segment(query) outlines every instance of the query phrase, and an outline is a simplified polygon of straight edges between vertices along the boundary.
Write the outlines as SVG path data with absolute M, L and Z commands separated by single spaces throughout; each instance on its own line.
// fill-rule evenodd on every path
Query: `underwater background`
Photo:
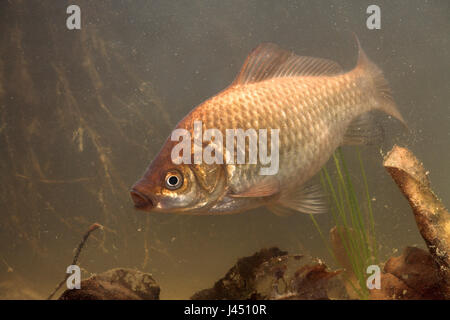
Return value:
M 162 299 L 188 298 L 196 291 L 210 286 L 232 266 L 238 257 L 249 255 L 263 247 L 276 246 L 293 253 L 298 252 L 318 257 L 333 265 L 326 248 L 310 218 L 302 213 L 280 218 L 263 208 L 236 215 L 214 216 L 190 216 L 146 213 L 134 210 L 128 189 L 142 174 L 178 121 L 194 107 L 230 84 L 250 51 L 262 42 L 273 42 L 298 54 L 331 59 L 350 70 L 356 62 L 357 50 L 352 31 L 357 34 L 366 53 L 384 72 L 391 86 L 395 100 L 409 127 L 408 133 L 394 120 L 382 118 L 387 136 L 382 146 L 360 147 L 369 184 L 381 262 L 408 244 L 425 248 L 407 202 L 382 166 L 382 156 L 396 143 L 411 149 L 429 170 L 433 189 L 448 208 L 450 200 L 450 2 L 446 0 L 360 1 L 147 1 L 143 0 L 79 1 L 27 1 L 13 0 L 0 3 L 0 209 L 0 298 L 45 298 L 63 277 L 81 237 L 93 222 L 101 223 L 105 227 L 91 236 L 79 260 L 85 277 L 116 267 L 128 267 L 151 273 L 160 286 Z M 81 7 L 82 28 L 73 32 L 66 28 L 66 9 L 72 3 Z M 381 7 L 381 30 L 368 30 L 366 9 L 371 3 Z M 354 147 L 344 147 L 350 171 L 358 179 L 359 169 Z M 315 217 L 324 231 L 334 226 L 331 215 L 324 214 Z

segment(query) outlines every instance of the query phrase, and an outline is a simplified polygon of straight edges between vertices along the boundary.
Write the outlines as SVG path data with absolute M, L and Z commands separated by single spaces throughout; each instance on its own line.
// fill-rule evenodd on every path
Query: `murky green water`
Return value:
M 429 170 L 433 188 L 446 205 L 450 206 L 450 107 L 450 3 L 446 1 L 375 1 L 381 8 L 381 30 L 368 30 L 366 9 L 373 1 L 247 1 L 191 1 L 183 3 L 172 1 L 76 1 L 81 8 L 82 30 L 70 31 L 66 29 L 67 1 L 2 1 L 0 8 L 0 172 L 2 179 L 0 190 L 0 298 L 45 298 L 61 279 L 83 234 L 94 221 L 106 227 L 92 235 L 81 256 L 80 265 L 87 275 L 116 267 L 132 267 L 152 273 L 162 289 L 161 298 L 187 298 L 197 290 L 209 287 L 233 265 L 238 257 L 249 255 L 263 247 L 275 245 L 291 252 L 308 253 L 328 261 L 329 256 L 309 217 L 301 214 L 280 218 L 264 209 L 228 216 L 190 216 L 150 214 L 134 210 L 127 190 L 139 178 L 177 122 L 196 105 L 226 87 L 234 78 L 248 53 L 261 42 L 274 42 L 299 54 L 333 59 L 348 69 L 353 67 L 357 54 L 352 32 L 357 34 L 368 56 L 383 70 L 392 87 L 395 99 L 411 130 L 408 135 L 394 120 L 384 119 L 387 138 L 382 147 L 361 147 L 373 199 L 376 229 L 382 260 L 408 245 L 424 246 L 407 202 L 381 165 L 382 155 L 395 143 L 409 147 Z M 332 227 L 332 218 L 327 214 L 316 217 L 324 231 Z M 351 168 L 357 164 L 352 147 L 345 147 Z

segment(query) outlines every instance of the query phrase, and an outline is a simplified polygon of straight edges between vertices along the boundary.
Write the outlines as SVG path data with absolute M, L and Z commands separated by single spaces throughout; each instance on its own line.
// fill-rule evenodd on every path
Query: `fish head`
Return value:
M 131 197 L 136 208 L 141 210 L 153 212 L 195 214 L 207 214 L 210 207 L 218 200 L 225 190 L 225 183 L 224 170 L 221 165 L 191 164 L 174 164 L 171 158 L 171 141 L 167 141 L 163 148 L 147 169 L 142 178 L 133 185 L 130 191 Z

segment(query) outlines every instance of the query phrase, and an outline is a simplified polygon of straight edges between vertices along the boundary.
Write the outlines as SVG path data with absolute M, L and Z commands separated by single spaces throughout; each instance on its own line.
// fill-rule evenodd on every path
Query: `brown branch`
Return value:
M 410 206 L 412 207 L 418 228 L 433 258 L 440 270 L 440 275 L 443 281 L 442 289 L 445 296 L 450 299 L 450 214 L 433 192 L 430 187 L 430 183 L 427 177 L 428 173 L 423 166 L 408 149 L 396 146 L 386 155 L 383 164 L 409 202 Z
M 71 265 L 76 265 L 80 254 L 82 249 L 87 241 L 89 237 L 92 232 L 98 229 L 103 229 L 103 226 L 97 223 L 95 223 L 90 226 L 88 230 L 84 235 L 82 239 L 82 240 L 78 246 L 73 259 Z M 64 278 L 57 286 L 47 299 L 47 300 L 51 300 L 54 295 L 62 286 L 67 280 L 67 279 L 70 275 L 71 274 L 66 274 Z

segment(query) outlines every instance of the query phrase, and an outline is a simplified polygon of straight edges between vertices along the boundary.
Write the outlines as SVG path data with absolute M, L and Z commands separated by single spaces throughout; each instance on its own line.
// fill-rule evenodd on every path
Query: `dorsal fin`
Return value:
M 255 48 L 248 56 L 238 75 L 232 84 L 233 85 L 252 83 L 279 77 L 302 76 L 334 75 L 342 72 L 342 68 L 336 63 L 330 60 L 310 57 L 298 56 L 291 52 L 283 49 L 272 43 L 264 43 Z

